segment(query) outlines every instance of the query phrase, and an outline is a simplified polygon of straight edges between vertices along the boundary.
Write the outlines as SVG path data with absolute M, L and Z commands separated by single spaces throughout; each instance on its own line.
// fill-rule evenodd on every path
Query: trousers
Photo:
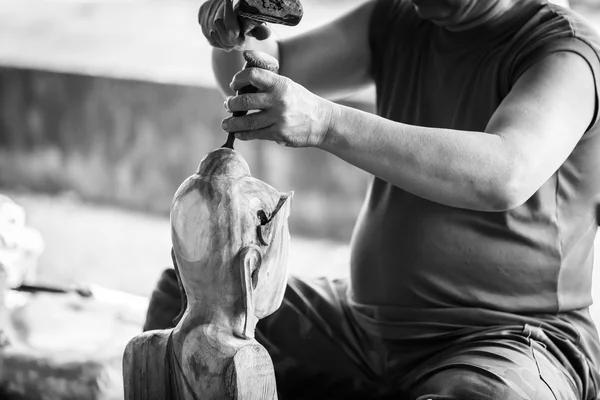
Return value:
M 375 399 L 437 400 L 441 399 L 472 400 L 574 400 L 583 398 L 579 378 L 548 351 L 543 343 L 535 338 L 535 326 L 490 326 L 485 329 L 469 330 L 452 335 L 449 339 L 439 338 L 422 341 L 384 339 L 362 329 L 356 322 L 347 300 L 348 281 L 344 279 L 335 280 L 324 278 L 306 279 L 290 276 L 282 305 L 278 311 L 257 323 L 256 338 L 269 352 L 274 364 L 280 399 Z M 144 330 L 165 329 L 175 326 L 173 320 L 179 313 L 182 306 L 175 270 L 165 270 L 151 298 Z

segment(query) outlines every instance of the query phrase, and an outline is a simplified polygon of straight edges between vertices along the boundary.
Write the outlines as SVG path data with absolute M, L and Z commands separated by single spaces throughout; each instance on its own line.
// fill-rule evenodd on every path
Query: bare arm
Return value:
M 573 53 L 556 53 L 545 58 L 523 74 L 490 120 L 485 132 L 458 131 L 447 129 L 425 128 L 398 123 L 380 117 L 337 105 L 332 106 L 333 114 L 329 131 L 320 147 L 356 166 L 410 192 L 433 201 L 452 206 L 485 211 L 500 211 L 513 208 L 523 203 L 540 188 L 543 183 L 552 176 L 569 155 L 591 122 L 595 104 L 594 82 L 591 70 L 583 58 Z
M 334 100 L 357 90 L 369 83 L 370 51 L 368 40 L 369 23 L 375 2 L 369 1 L 328 24 L 285 40 L 277 40 L 273 36 L 263 41 L 248 38 L 246 44 L 246 49 L 261 50 L 280 60 L 280 74 L 290 78 L 318 95 Z M 243 66 L 243 59 L 240 52 L 235 50 L 228 52 L 215 48 L 213 52 L 213 68 L 220 88 L 227 96 L 234 93 L 229 87 L 232 78 Z

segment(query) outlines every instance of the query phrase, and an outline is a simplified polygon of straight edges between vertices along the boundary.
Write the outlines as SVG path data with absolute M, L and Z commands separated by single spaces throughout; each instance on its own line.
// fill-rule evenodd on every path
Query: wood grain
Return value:
M 175 329 L 147 332 L 132 339 L 125 350 L 123 362 L 124 371 L 125 399 L 277 399 L 273 366 L 267 351 L 253 338 L 257 321 L 274 312 L 281 304 L 287 280 L 287 258 L 289 242 L 288 220 L 292 193 L 280 193 L 266 183 L 252 177 L 248 165 L 237 151 L 227 148 L 220 148 L 209 153 L 201 162 L 196 172 L 182 183 L 174 197 L 171 209 L 171 233 L 175 263 L 187 301 L 187 307 Z

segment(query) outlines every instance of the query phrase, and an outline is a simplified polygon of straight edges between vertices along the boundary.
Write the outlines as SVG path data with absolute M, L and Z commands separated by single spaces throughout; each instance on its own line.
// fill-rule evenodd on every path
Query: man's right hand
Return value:
M 251 36 L 259 40 L 263 40 L 269 37 L 271 33 L 269 28 L 265 24 L 238 17 L 233 10 L 233 0 L 207 0 L 200 8 L 198 16 L 198 20 L 204 35 L 213 47 L 222 49 L 226 51 L 236 50 L 240 50 L 244 47 L 246 36 Z

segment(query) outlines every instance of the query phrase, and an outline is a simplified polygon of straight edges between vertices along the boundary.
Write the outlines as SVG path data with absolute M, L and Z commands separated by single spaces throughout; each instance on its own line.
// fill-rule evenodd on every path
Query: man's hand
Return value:
M 246 19 L 239 19 L 233 9 L 233 0 L 207 0 L 200 8 L 198 16 L 198 20 L 204 35 L 213 47 L 222 49 L 226 51 L 243 49 L 245 42 L 245 36 L 250 35 L 259 40 L 264 40 L 270 36 L 270 29 L 264 24 Z
M 258 112 L 241 117 L 228 117 L 223 122 L 223 130 L 234 133 L 238 140 L 252 140 L 257 139 L 274 141 L 282 145 L 292 147 L 317 147 L 322 144 L 327 134 L 335 105 L 328 101 L 312 93 L 300 85 L 287 78 L 259 68 L 249 68 L 236 73 L 230 86 L 232 90 L 237 91 L 246 86 L 251 85 L 257 88 L 260 92 L 228 97 L 225 101 L 224 106 L 229 112 L 259 110 Z

